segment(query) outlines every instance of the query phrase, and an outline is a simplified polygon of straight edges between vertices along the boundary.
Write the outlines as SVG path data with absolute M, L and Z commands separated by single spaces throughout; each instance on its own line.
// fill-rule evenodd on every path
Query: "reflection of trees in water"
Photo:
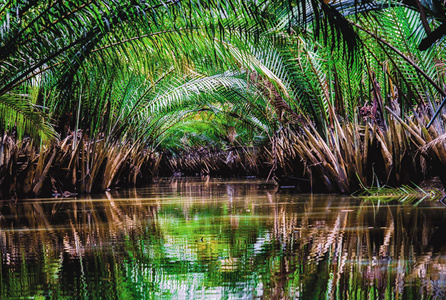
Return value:
M 279 266 L 272 273 L 272 288 L 270 297 L 284 297 L 283 286 L 290 297 L 302 296 L 304 300 L 308 298 L 321 299 L 327 297 L 333 299 L 345 299 L 349 297 L 354 299 L 383 298 L 390 295 L 417 298 L 444 297 L 446 288 L 444 284 L 446 277 L 446 238 L 442 236 L 445 225 L 444 209 L 423 209 L 418 207 L 382 205 L 378 207 L 364 201 L 354 206 L 349 198 L 311 196 L 302 206 L 298 206 L 293 210 L 288 210 L 289 204 L 271 204 L 271 211 L 274 218 L 269 220 L 275 236 L 276 248 L 268 254 L 272 260 L 280 258 Z
M 95 290 L 95 286 L 110 286 L 111 290 L 121 275 L 117 266 L 124 263 L 137 246 L 135 236 L 145 237 L 159 232 L 156 222 L 147 222 L 146 219 L 155 219 L 157 205 L 138 205 L 138 199 L 116 199 L 107 192 L 102 200 L 88 196 L 79 200 L 63 199 L 59 201 L 46 200 L 38 201 L 34 199 L 2 209 L 0 239 L 2 262 L 2 275 L 0 299 L 20 295 L 24 297 L 33 296 L 36 290 L 50 290 L 53 299 L 63 296 L 81 296 L 78 287 L 94 287 L 88 291 L 89 297 L 107 297 L 101 294 L 101 289 Z M 110 249 L 106 248 L 111 244 L 116 244 Z M 124 246 L 123 241 L 129 241 Z M 75 280 L 82 280 L 81 284 Z
M 443 294 L 446 271 L 444 228 L 446 224 L 443 210 L 404 206 L 374 205 L 336 196 L 299 196 L 276 193 L 259 182 L 251 184 L 228 184 L 222 181 L 195 182 L 176 180 L 152 188 L 133 190 L 120 193 L 106 193 L 102 199 L 89 197 L 73 201 L 29 200 L 15 206 L 5 205 L 2 210 L 0 242 L 3 266 L 0 298 L 13 294 L 24 295 L 23 290 L 46 289 L 60 295 L 88 293 L 91 298 L 105 290 L 117 293 L 140 293 L 137 288 L 159 294 L 173 286 L 196 284 L 195 280 L 182 282 L 180 279 L 188 274 L 199 274 L 201 284 L 248 290 L 259 285 L 264 298 L 351 298 L 355 299 L 380 298 L 391 295 L 417 298 L 420 291 L 427 296 L 438 296 Z

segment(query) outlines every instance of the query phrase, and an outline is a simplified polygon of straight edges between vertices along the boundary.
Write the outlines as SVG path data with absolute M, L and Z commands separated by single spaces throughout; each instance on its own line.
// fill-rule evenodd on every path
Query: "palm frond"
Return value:
M 50 123 L 45 118 L 39 108 L 32 104 L 29 94 L 19 94 L 10 92 L 2 95 L 0 95 L 0 114 L 2 117 L 2 124 L 0 125 L 2 129 L 10 132 L 10 133 L 15 131 L 19 140 L 27 133 L 38 140 L 41 138 L 44 143 L 57 139 L 57 135 Z

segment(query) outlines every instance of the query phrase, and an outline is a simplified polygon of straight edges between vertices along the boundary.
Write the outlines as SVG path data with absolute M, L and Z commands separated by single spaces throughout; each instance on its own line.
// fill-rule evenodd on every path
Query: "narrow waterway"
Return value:
M 102 195 L 59 199 L 25 199 L 12 206 L 10 202 L 2 202 L 0 225 L 1 278 L 0 299 L 444 299 L 446 295 L 446 208 L 439 203 L 424 202 L 417 206 L 389 203 L 374 203 L 356 198 L 327 195 L 300 195 L 277 191 L 275 187 L 260 180 L 180 179 L 165 180 L 146 188 L 106 193 Z

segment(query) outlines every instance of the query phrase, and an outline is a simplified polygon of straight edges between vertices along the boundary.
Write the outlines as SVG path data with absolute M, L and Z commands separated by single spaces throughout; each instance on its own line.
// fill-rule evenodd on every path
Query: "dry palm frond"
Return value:
M 446 134 L 444 134 L 432 140 L 421 148 L 419 149 L 423 152 L 427 152 L 430 149 L 439 147 L 443 147 L 441 148 L 445 149 L 446 143 L 445 145 L 446 140 Z

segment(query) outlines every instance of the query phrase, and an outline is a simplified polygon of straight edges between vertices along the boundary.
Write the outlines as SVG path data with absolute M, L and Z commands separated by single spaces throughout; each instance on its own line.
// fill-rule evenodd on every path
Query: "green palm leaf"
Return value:
M 17 131 L 17 137 L 19 140 L 27 133 L 33 137 L 38 139 L 41 138 L 43 142 L 53 141 L 58 137 L 52 126 L 47 122 L 39 108 L 32 104 L 30 100 L 30 95 L 13 93 L 10 92 L 0 95 L 0 109 L 1 121 L 0 128 L 9 132 L 13 131 Z

